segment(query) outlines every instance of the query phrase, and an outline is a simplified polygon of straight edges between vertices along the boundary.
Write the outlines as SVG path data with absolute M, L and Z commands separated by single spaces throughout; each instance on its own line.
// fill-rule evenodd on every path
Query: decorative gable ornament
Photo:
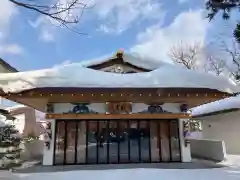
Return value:
M 113 70 L 114 73 L 122 73 L 120 74 L 124 73 L 124 68 L 123 67 L 119 65 L 120 66 L 116 66 Z
M 83 103 L 84 104 L 78 103 L 80 104 L 75 105 L 72 110 L 72 113 L 81 114 L 88 114 L 90 112 L 88 106 L 87 105 Z
M 116 56 L 118 58 L 122 58 L 124 53 L 123 49 L 121 49 L 117 51 Z

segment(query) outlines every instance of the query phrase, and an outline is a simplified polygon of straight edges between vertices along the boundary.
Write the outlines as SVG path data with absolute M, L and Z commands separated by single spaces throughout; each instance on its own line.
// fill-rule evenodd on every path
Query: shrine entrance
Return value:
M 111 119 L 113 120 L 56 120 L 56 131 L 54 153 L 54 165 L 79 164 L 94 164 L 139 163 L 166 162 L 181 162 L 181 157 L 178 124 L 178 119 L 141 120 L 137 119 L 125 120 Z

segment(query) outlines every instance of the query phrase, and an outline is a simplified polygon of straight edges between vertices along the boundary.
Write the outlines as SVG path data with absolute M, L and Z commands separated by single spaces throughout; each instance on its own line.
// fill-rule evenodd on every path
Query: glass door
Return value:
M 97 140 L 99 135 L 98 132 L 97 121 L 87 121 L 87 164 L 97 164 L 97 161 L 98 157 L 97 159 L 98 154 L 97 149 L 98 142 Z
M 181 156 L 179 135 L 178 120 L 118 120 L 114 119 L 105 121 L 101 120 L 56 120 L 56 129 L 54 159 L 54 164 L 58 165 L 71 164 L 101 164 L 124 163 L 138 163 L 161 162 L 177 162 L 181 161 Z

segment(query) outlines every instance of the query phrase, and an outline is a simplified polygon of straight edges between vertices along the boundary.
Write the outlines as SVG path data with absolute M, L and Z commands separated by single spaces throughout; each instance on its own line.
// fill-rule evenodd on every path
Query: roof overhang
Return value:
M 229 109 L 226 109 L 218 111 L 210 112 L 212 113 L 207 113 L 195 116 L 190 116 L 195 119 L 200 118 L 204 120 L 204 117 L 214 116 L 218 115 L 222 115 L 234 112 L 240 111 L 240 108 L 233 108 Z
M 44 112 L 47 103 L 63 103 L 86 102 L 96 103 L 105 102 L 124 102 L 145 103 L 149 104 L 162 103 L 181 103 L 188 104 L 189 108 L 221 99 L 230 96 L 230 94 L 221 92 L 217 90 L 202 88 L 77 88 L 55 87 L 48 87 L 44 88 L 39 88 L 28 90 L 23 91 L 16 93 L 8 93 L 0 92 L 0 95 L 7 99 L 32 107 L 36 109 Z

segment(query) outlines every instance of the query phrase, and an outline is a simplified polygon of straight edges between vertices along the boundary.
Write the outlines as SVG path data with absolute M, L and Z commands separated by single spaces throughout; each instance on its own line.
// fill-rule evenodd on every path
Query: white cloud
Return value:
M 161 19 L 163 14 L 164 14 L 163 10 L 161 8 L 161 4 L 158 2 L 154 0 L 123 0 L 119 1 L 107 0 L 100 0 L 96 2 L 95 12 L 99 19 L 102 23 L 100 27 L 100 30 L 109 33 L 109 32 L 120 33 L 124 31 L 129 28 L 132 24 L 136 22 L 140 22 L 143 20 L 148 20 L 157 19 L 157 20 Z
M 88 6 L 93 8 L 84 12 L 86 18 L 81 19 L 81 25 L 87 21 L 96 21 L 100 24 L 96 30 L 106 33 L 118 34 L 126 30 L 134 24 L 132 23 L 139 23 L 144 21 L 142 20 L 158 20 L 162 18 L 164 12 L 161 8 L 161 4 L 156 0 L 123 0 L 119 1 L 115 0 L 83 0 Z M 40 28 L 40 34 L 41 38 L 40 39 L 44 40 L 43 36 L 43 32 L 47 31 L 49 36 L 51 33 L 52 41 L 56 33 L 54 26 L 58 24 L 53 20 L 46 17 L 40 15 L 35 22 L 30 22 L 30 25 L 35 28 Z M 68 17 L 67 12 L 61 14 L 61 17 L 74 18 L 82 13 L 82 8 L 76 8 L 70 12 Z M 61 4 L 66 5 L 73 0 L 60 0 Z
M 178 0 L 179 4 L 182 4 L 188 2 L 190 0 Z
M 47 42 L 51 42 L 54 41 L 54 37 L 52 33 L 50 33 L 47 29 L 43 29 L 41 33 L 39 38 L 43 41 Z
M 132 47 L 130 51 L 135 52 L 145 55 L 152 56 L 150 57 L 168 61 L 169 59 L 168 54 L 173 45 L 180 42 L 185 43 L 192 43 L 197 41 L 203 43 L 205 39 L 208 27 L 209 24 L 203 15 L 202 10 L 197 10 L 193 11 L 189 11 L 180 13 L 173 21 L 169 26 L 164 27 L 161 25 L 155 25 L 147 28 L 145 31 L 138 34 L 137 39 L 137 44 Z
M 0 31 L 1 31 L 6 28 L 7 28 L 10 22 L 12 17 L 17 14 L 18 11 L 17 10 L 16 6 L 8 0 L 0 0 Z
M 66 60 L 58 64 L 53 65 L 53 67 L 57 67 L 71 64 L 73 62 L 70 60 Z
M 0 54 L 21 54 L 22 52 L 22 48 L 16 44 L 15 43 L 11 44 L 6 44 L 6 39 L 8 38 L 10 27 L 13 17 L 15 17 L 18 13 L 18 11 L 16 5 L 15 5 L 8 0 L 0 0 Z
M 0 53 L 2 54 L 6 54 L 19 55 L 23 53 L 23 50 L 19 45 L 15 44 L 4 44 L 6 45 L 2 45 L 0 49 Z
M 40 14 L 36 20 L 34 21 L 29 21 L 29 24 L 34 28 L 39 30 L 39 39 L 45 42 L 51 42 L 55 40 L 55 37 L 57 33 L 56 28 L 60 28 L 63 27 L 60 22 L 56 21 L 56 20 L 45 15 Z M 63 12 L 58 14 L 57 17 L 59 17 L 65 20 L 66 21 L 72 21 L 81 14 L 82 10 L 82 6 L 79 2 L 72 10 L 67 11 L 63 11 Z M 69 6 L 73 0 L 58 0 L 58 6 L 57 4 L 58 10 L 55 9 L 54 12 L 59 11 L 68 7 L 70 7 Z M 56 3 L 56 0 L 49 0 L 49 6 L 51 3 L 54 4 Z M 83 3 L 82 0 L 81 3 Z

